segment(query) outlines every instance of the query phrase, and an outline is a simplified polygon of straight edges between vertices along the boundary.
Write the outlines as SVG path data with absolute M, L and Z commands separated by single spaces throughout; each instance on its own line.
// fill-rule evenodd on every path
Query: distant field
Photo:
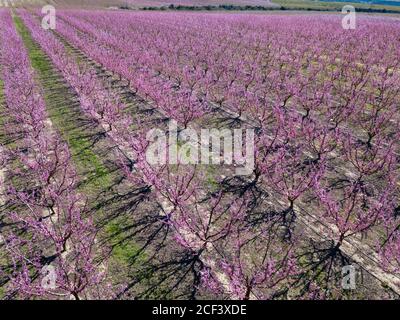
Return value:
M 153 8 L 165 8 L 171 5 L 180 6 L 179 10 L 197 10 L 199 6 L 204 9 L 221 10 L 254 10 L 258 7 L 274 7 L 276 8 L 280 6 L 287 10 L 317 10 L 321 11 L 328 10 L 340 11 L 344 4 L 351 4 L 358 8 L 365 10 L 371 9 L 376 10 L 386 10 L 390 12 L 400 11 L 400 1 L 396 0 L 352 0 L 354 1 L 338 0 L 334 1 L 328 0 L 231 0 L 0 0 L 0 7 L 10 7 L 33 6 L 43 5 L 47 3 L 60 7 L 85 8 L 128 8 L 132 9 Z M 218 6 L 225 6 L 223 9 Z
M 215 6 L 224 4 L 233 5 L 244 6 L 248 5 L 255 6 L 268 6 L 272 5 L 270 0 L 102 0 L 98 1 L 94 0 L 60 0 L 52 2 L 64 5 L 77 5 L 82 7 L 89 6 L 105 7 L 122 6 L 127 6 L 135 8 L 146 7 L 154 7 L 169 6 L 170 4 L 188 6 Z
M 400 1 L 392 0 L 369 0 L 371 1 L 365 0 L 353 0 L 354 3 L 358 3 L 368 5 L 374 5 L 393 6 L 400 6 Z M 336 1 L 328 0 L 321 0 L 319 1 L 326 2 L 349 2 L 345 0 L 334 0 Z
M 324 1 L 302 0 L 273 0 L 273 2 L 282 6 L 289 9 L 296 9 L 294 8 L 303 9 L 308 9 L 323 10 L 323 9 L 330 10 L 340 10 L 345 4 L 349 4 L 354 5 L 355 8 L 370 9 L 382 9 L 394 11 L 400 11 L 400 1 L 391 1 L 397 5 L 388 5 L 388 1 L 382 1 L 378 0 L 372 1 L 358 1 L 360 0 L 350 1 L 340 0 L 336 1 L 322 0 Z
M 87 7 L 127 7 L 137 9 L 147 7 L 166 7 L 172 4 L 176 6 L 185 6 L 192 7 L 228 5 L 239 6 L 254 6 L 272 7 L 281 6 L 286 9 L 319 10 L 340 10 L 345 3 L 352 4 L 357 8 L 368 9 L 382 9 L 394 11 L 400 11 L 400 1 L 373 0 L 369 1 L 358 0 L 350 1 L 340 0 L 336 1 L 324 0 L 320 1 L 308 0 L 98 0 L 50 0 L 49 2 L 54 3 L 58 5 L 75 7 L 78 6 L 82 8 Z M 23 1 L 27 3 L 40 0 Z M 395 5 L 390 5 L 392 3 Z

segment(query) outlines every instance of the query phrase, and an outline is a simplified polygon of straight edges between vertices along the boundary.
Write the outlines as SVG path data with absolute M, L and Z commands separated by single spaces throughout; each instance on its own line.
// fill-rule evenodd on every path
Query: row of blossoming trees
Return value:
M 310 277 L 302 258 L 305 234 L 299 235 L 295 222 L 305 205 L 329 229 L 325 236 L 333 241 L 327 256 L 339 254 L 344 242 L 362 238 L 361 242 L 378 250 L 381 268 L 393 273 L 399 273 L 398 156 L 400 83 L 399 68 L 399 23 L 394 21 L 363 20 L 355 31 L 343 31 L 337 17 L 251 17 L 235 15 L 160 14 L 68 11 L 58 13 L 56 33 L 42 30 L 36 15 L 20 10 L 19 14 L 33 37 L 78 97 L 82 111 L 106 132 L 121 152 L 121 168 L 134 187 L 147 185 L 164 213 L 160 219 L 172 230 L 171 237 L 192 256 L 195 276 L 194 286 L 203 288 L 218 297 L 269 299 L 283 296 L 328 297 L 331 292 L 317 279 L 331 271 L 316 269 Z M 66 146 L 47 122 L 45 108 L 38 89 L 10 94 L 11 73 L 22 68 L 24 82 L 34 85 L 26 52 L 12 25 L 10 14 L 3 13 L 6 28 L 14 37 L 2 37 L 2 71 L 7 108 L 11 110 L 14 102 L 25 107 L 37 118 L 20 120 L 22 112 L 5 128 L 23 133 L 23 146 L 4 151 L 2 159 L 10 176 L 16 175 L 16 180 L 36 182 L 28 191 L 7 185 L 5 195 L 16 208 L 7 217 L 20 234 L 6 233 L 5 246 L 11 260 L 11 289 L 43 296 L 34 278 L 42 267 L 53 264 L 64 273 L 60 277 L 62 292 L 78 297 L 95 297 L 89 288 L 103 280 L 102 272 L 93 270 L 105 265 L 95 263 L 95 231 L 85 210 L 85 200 L 76 191 L 76 175 Z M 148 143 L 144 136 L 146 129 L 126 112 L 126 105 L 89 64 L 76 60 L 59 37 L 126 81 L 129 89 L 144 98 L 165 116 L 178 122 L 182 129 L 198 125 L 204 117 L 221 110 L 242 124 L 256 129 L 254 171 L 240 186 L 228 184 L 227 179 L 216 179 L 217 189 L 207 186 L 207 175 L 200 166 L 151 166 L 146 160 L 145 153 Z M 40 127 L 40 142 L 27 140 L 29 124 Z M 273 210 L 257 197 L 261 189 L 281 210 Z M 17 44 L 22 63 L 7 57 L 7 52 Z M 64 270 L 72 260 L 88 263 L 77 270 Z M 32 108 L 31 99 L 40 99 L 42 123 L 37 120 L 39 107 Z M 33 163 L 35 156 L 46 158 L 46 175 L 40 161 Z M 22 162 L 21 169 L 14 173 L 11 169 L 14 161 Z M 301 291 L 297 285 L 304 277 L 308 280 Z M 53 237 L 57 239 L 55 249 L 47 242 Z M 35 167 L 41 172 L 34 178 Z M 14 46 L 6 44 L 16 38 Z M 21 84 L 13 90 L 24 90 Z

